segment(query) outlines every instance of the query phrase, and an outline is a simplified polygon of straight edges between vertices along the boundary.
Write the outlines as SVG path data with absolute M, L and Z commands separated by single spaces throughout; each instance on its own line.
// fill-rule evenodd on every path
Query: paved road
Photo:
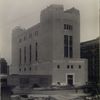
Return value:
M 45 95 L 53 97 L 57 99 L 58 100 L 68 100 L 78 97 L 82 95 L 84 95 L 84 94 L 81 90 L 76 93 L 76 91 L 74 90 L 35 90 L 31 89 L 29 90 L 25 89 L 27 90 L 15 90 L 15 94 L 20 94 L 18 95 L 23 94 L 27 94 L 35 96 L 37 95 L 37 97 L 41 95 L 41 96 Z

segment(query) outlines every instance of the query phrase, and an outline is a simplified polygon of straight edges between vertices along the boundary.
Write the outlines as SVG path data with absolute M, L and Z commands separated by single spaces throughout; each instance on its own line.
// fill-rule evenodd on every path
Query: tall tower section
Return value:
M 62 31 L 63 27 L 63 22 L 62 18 L 63 10 L 63 6 L 61 5 L 52 5 L 48 7 L 41 12 L 40 20 L 41 32 L 42 35 L 40 39 L 41 43 L 40 41 L 41 50 L 40 48 L 41 52 L 41 56 L 40 56 L 42 60 L 47 61 L 45 60 L 49 61 L 48 60 L 50 61 L 56 59 L 61 59 L 63 58 L 63 54 L 62 56 L 64 50 L 63 49 L 64 44 L 63 43 L 63 29 Z
M 63 19 L 63 23 L 64 27 L 63 26 L 64 34 L 64 57 L 73 58 L 80 58 L 80 14 L 78 10 L 74 8 L 71 8 L 71 9 L 64 11 Z
M 62 5 L 52 5 L 48 7 L 41 12 L 40 21 L 40 25 L 41 31 L 40 31 L 42 35 L 41 34 L 40 43 L 40 59 L 45 60 L 43 61 L 57 60 L 61 60 L 65 58 L 80 58 L 80 15 L 78 10 L 74 8 L 72 8 L 68 10 L 64 11 L 64 9 Z

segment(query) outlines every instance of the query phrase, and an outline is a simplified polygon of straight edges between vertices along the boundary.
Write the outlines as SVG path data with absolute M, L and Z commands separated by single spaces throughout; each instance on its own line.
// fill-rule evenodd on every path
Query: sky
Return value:
M 40 21 L 40 14 L 41 10 L 52 4 L 62 4 L 64 7 L 64 9 L 69 9 L 73 7 L 74 7 L 80 10 L 80 26 L 81 24 L 80 31 L 80 38 L 81 42 L 91 40 L 97 38 L 99 35 L 99 15 L 99 0 L 0 0 L 0 57 L 2 57 L 6 59 L 9 65 L 10 63 L 11 65 L 11 47 L 12 29 L 15 28 L 17 26 L 19 26 L 26 29 L 36 24 Z

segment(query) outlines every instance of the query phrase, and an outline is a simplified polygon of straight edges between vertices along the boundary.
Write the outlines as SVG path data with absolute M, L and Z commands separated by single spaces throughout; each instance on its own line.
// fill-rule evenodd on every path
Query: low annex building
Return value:
M 81 59 L 80 56 L 80 14 L 78 9 L 72 8 L 64 11 L 64 9 L 62 5 L 50 5 L 50 6 L 41 11 L 40 19 L 40 23 L 28 29 L 21 29 L 20 27 L 16 27 L 12 32 L 12 64 L 10 72 L 10 74 L 16 74 L 21 76 L 19 79 L 21 83 L 25 82 L 29 84 L 38 84 L 39 86 L 44 85 L 42 86 L 55 85 L 73 85 L 77 86 L 84 85 L 87 81 L 87 60 L 85 59 Z

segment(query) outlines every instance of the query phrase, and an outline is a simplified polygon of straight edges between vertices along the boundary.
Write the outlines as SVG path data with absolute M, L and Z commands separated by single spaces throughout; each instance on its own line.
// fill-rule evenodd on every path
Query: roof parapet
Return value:
M 64 13 L 71 13 L 76 14 L 80 14 L 79 10 L 74 7 L 72 7 L 72 8 L 64 11 Z

